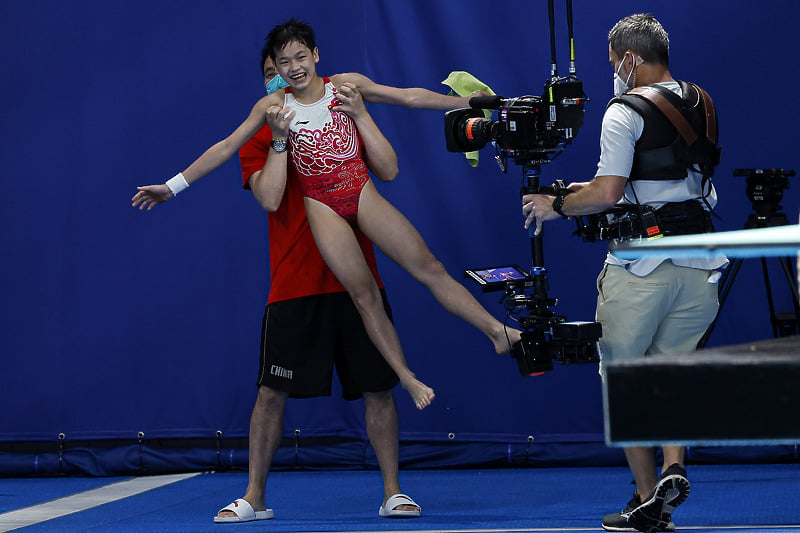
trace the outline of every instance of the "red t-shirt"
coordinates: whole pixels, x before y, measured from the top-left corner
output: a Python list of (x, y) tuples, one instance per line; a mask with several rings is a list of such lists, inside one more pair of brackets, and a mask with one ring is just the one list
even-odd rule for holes
[[(312, 295), (346, 291), (327, 266), (318, 250), (308, 223), (299, 182), (293, 170), (293, 165), (289, 165), (285, 192), (279, 208), (274, 212), (268, 213), (268, 233), (270, 264), (270, 287), (267, 304)], [(250, 189), (248, 181), (252, 174), (262, 169), (269, 151), (271, 139), (271, 129), (266, 125), (241, 148), (239, 155), (244, 189)], [(358, 229), (354, 229), (364, 256), (379, 286), (384, 288), (378, 273), (374, 249), (371, 242)]]

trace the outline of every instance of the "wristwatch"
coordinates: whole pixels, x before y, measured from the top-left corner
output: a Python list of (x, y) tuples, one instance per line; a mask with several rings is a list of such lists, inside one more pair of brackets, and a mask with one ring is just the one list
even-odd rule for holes
[(281, 153), (287, 150), (288, 147), (286, 139), (273, 139), (271, 142), (271, 148), (277, 153)]
[(552, 207), (553, 211), (563, 217), (567, 217), (562, 210), (563, 205), (567, 194), (559, 192), (553, 202)]

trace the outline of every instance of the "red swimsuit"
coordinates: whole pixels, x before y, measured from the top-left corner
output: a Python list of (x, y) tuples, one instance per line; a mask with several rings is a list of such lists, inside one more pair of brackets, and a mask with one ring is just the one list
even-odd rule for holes
[(361, 191), (370, 178), (362, 156), (361, 140), (354, 122), (344, 113), (330, 110), (335, 99), (332, 82), (327, 78), (323, 78), (325, 85), (325, 94), (319, 101), (308, 105), (297, 102), (290, 88), (286, 88), (285, 107), (295, 110), (296, 114), (290, 126), (289, 142), (291, 159), (297, 170), (304, 196), (324, 203), (350, 223), (355, 225)]

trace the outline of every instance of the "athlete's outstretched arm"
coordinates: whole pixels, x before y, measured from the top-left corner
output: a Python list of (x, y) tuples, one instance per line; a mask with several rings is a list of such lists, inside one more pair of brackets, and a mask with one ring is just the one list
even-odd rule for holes
[[(255, 104), (246, 120), (235, 129), (229, 136), (210, 147), (181, 173), (187, 185), (191, 185), (218, 168), (227, 161), (265, 124), (267, 109), (280, 102), (273, 94), (263, 98)], [(172, 198), (173, 194), (171, 189), (165, 184), (136, 187), (139, 191), (132, 197), (132, 206), (141, 209), (150, 210), (157, 204)]]
[(343, 83), (348, 82), (356, 86), (361, 93), (364, 100), (371, 103), (379, 103), (397, 105), (414, 109), (449, 110), (469, 107), (469, 97), (449, 96), (422, 88), (400, 88), (376, 83), (368, 77), (358, 73), (345, 73), (337, 75), (331, 78), (337, 86)]

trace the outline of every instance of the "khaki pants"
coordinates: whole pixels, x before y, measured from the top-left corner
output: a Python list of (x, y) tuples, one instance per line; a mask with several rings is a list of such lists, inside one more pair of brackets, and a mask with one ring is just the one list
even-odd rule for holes
[(665, 261), (644, 278), (629, 273), (624, 267), (606, 264), (597, 279), (598, 296), (596, 318), (602, 325), (603, 331), (599, 344), (602, 360), (606, 362), (635, 358), (664, 353), (686, 353), (694, 351), (698, 342), (716, 315), (718, 308), (718, 284), (708, 282), (711, 271), (676, 266), (669, 261)]

